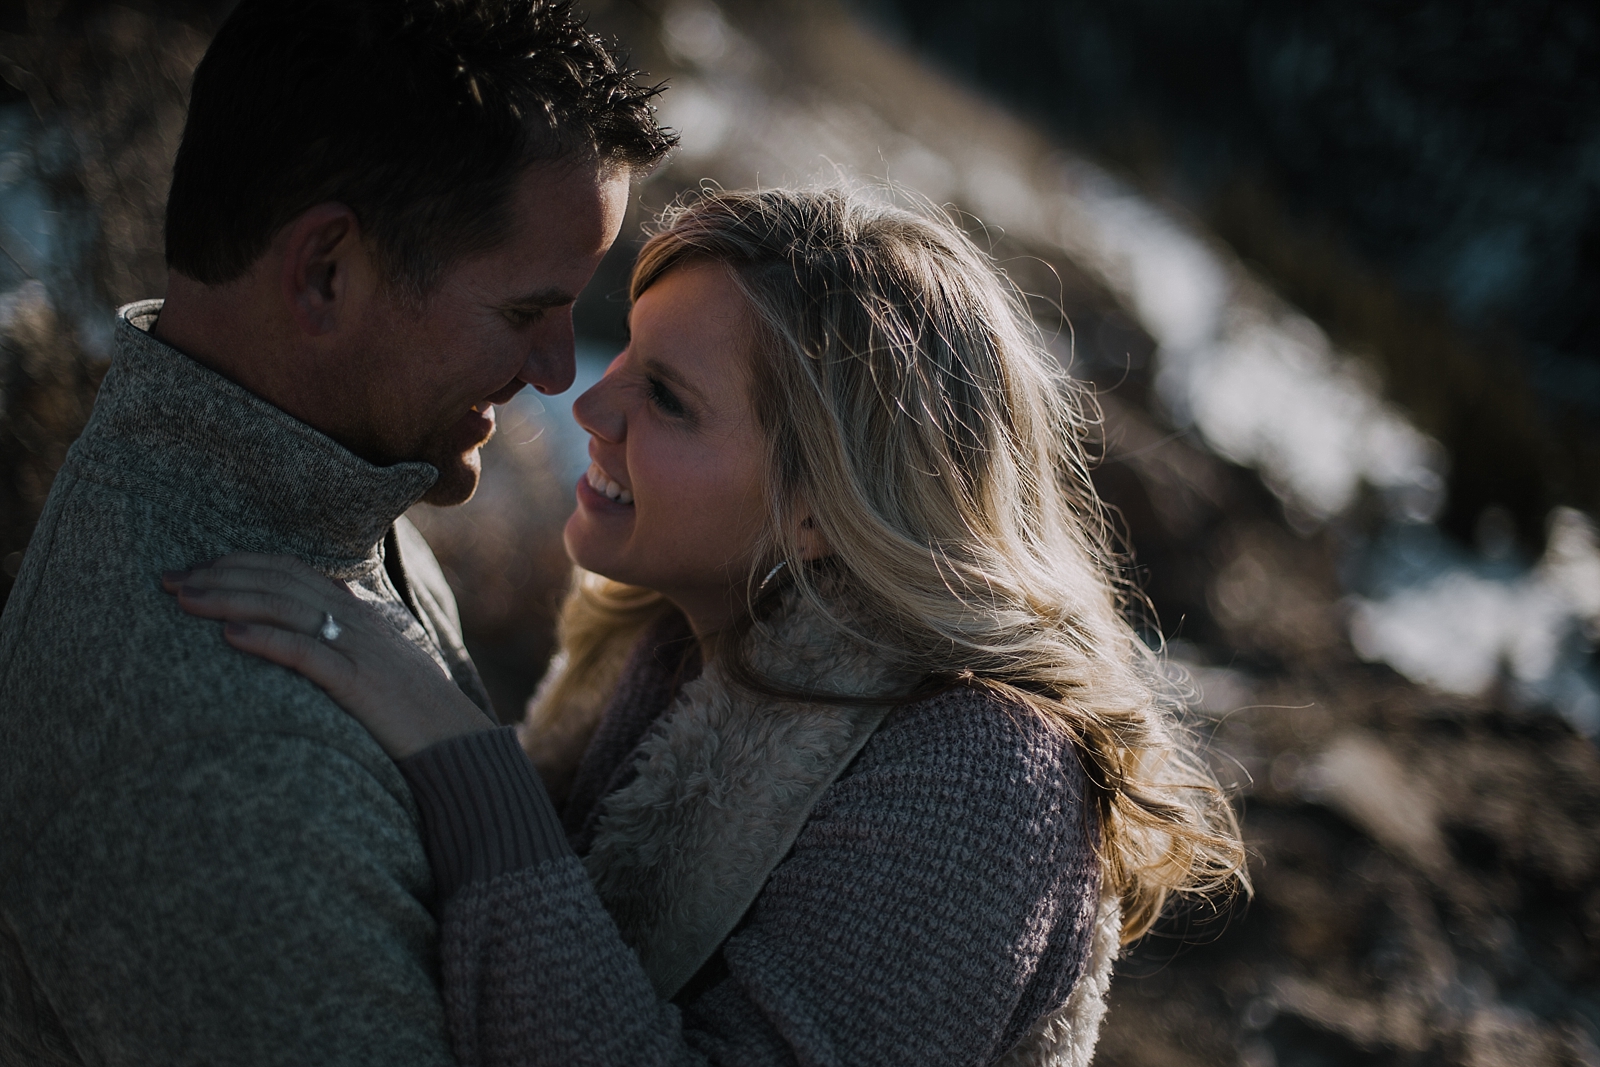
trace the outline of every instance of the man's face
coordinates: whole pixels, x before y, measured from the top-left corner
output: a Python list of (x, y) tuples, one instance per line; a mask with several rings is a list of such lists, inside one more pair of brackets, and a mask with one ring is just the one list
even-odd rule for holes
[(410, 305), (397, 293), (369, 303), (369, 318), (361, 324), (362, 350), (358, 357), (365, 405), (356, 436), (362, 453), (381, 462), (425, 461), (438, 469), (440, 477), (424, 499), (439, 506), (465, 502), (476, 489), (480, 468), (479, 450), (495, 430), (493, 405), (509, 401), (526, 383), (547, 394), (567, 389), (575, 377), (572, 305), (619, 231), (628, 195), (628, 174), (585, 163), (533, 167), (523, 175), (513, 195), (513, 222), (504, 242), (495, 250), (460, 260), (447, 269), (421, 306)]

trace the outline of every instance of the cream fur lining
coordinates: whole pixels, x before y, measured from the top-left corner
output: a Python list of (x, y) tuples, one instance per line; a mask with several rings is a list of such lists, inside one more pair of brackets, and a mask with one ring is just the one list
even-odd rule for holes
[[(594, 840), (585, 863), (599, 895), (662, 997), (673, 997), (732, 932), (794, 842), (820, 795), (836, 780), (882, 721), (886, 708), (781, 701), (737, 690), (714, 662), (682, 691), (669, 712), (640, 745), (638, 777), (603, 800)], [(752, 661), (771, 678), (794, 688), (857, 694), (903, 690), (911, 681), (873, 652), (823, 624), (807, 604), (793, 600), (758, 633)], [(1120, 943), (1121, 911), (1115, 895), (1103, 895), (1094, 920), (1089, 959), (1066, 1004), (1041, 1020), (1001, 1062), (1006, 1067), (1087, 1067), (1092, 1056)]]
[[(714, 660), (699, 677), (686, 685), (666, 717), (639, 745), (637, 778), (602, 801), (594, 840), (585, 862), (601, 898), (663, 997), (674, 996), (733, 930), (795, 840), (819, 797), (847, 766), (884, 718), (887, 708), (782, 701), (737, 690)], [(911, 682), (869, 650), (822, 624), (807, 605), (795, 598), (755, 634), (752, 663), (776, 682), (793, 688), (861, 694), (903, 691)]]
[(1102, 891), (1091, 933), (1090, 956), (1066, 1003), (1041, 1019), (1017, 1045), (995, 1067), (1088, 1067), (1092, 1059), (1100, 1027), (1107, 1009), (1106, 1000), (1111, 983), (1114, 961), (1119, 953), (1122, 928), (1120, 900), (1114, 895)]

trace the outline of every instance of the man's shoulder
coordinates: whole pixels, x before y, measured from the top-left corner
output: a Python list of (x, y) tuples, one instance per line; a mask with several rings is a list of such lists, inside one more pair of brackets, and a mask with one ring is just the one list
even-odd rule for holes
[(89, 482), (63, 469), (35, 533), (5, 611), (1, 690), (34, 703), (71, 700), (72, 694), (92, 694), (133, 714), (155, 699), (176, 709), (226, 696), (243, 680), (258, 688), (287, 673), (276, 669), (263, 673), (222, 641), (219, 624), (185, 615), (162, 587), (161, 574), (220, 554), (220, 539), (197, 523), (129, 492)]
[(134, 495), (101, 486), (66, 482), (41, 523), (0, 628), (0, 779), (0, 809), (18, 813), (36, 798), (42, 805), (113, 767), (201, 738), (289, 735), (343, 751), (401, 792), (404, 784), (367, 734), (312, 683), (289, 671), (237, 651), (224, 641), (220, 624), (184, 614), (160, 585), (160, 574), (217, 554), (213, 535), (180, 514), (164, 513)]

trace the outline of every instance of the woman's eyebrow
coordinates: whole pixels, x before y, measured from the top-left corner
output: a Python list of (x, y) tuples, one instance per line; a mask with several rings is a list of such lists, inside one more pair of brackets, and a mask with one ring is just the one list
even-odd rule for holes
[(658, 377), (693, 394), (703, 403), (707, 401), (707, 397), (703, 390), (697, 386), (676, 369), (654, 358), (649, 358), (644, 361), (643, 365), (645, 370)]

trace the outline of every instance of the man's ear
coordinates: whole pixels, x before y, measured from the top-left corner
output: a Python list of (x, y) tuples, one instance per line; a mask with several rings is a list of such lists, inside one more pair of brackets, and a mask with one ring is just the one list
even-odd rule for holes
[(351, 285), (357, 271), (366, 272), (367, 262), (356, 215), (348, 206), (333, 201), (311, 206), (289, 223), (281, 234), (280, 292), (293, 321), (304, 336), (321, 336), (335, 330), (355, 294)]
[(830, 554), (832, 550), (825, 537), (817, 527), (814, 520), (809, 513), (805, 513), (798, 523), (796, 540), (800, 554), (801, 561), (810, 561), (822, 558)]

